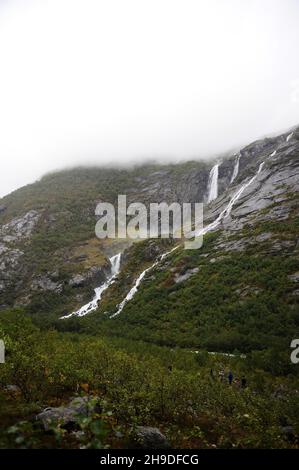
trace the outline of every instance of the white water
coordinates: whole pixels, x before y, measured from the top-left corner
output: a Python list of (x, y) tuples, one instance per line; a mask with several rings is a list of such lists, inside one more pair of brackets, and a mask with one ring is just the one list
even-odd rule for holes
[(116, 275), (119, 273), (120, 269), (121, 253), (118, 253), (118, 254), (110, 258), (111, 268), (111, 273), (112, 275)]
[(209, 203), (218, 197), (218, 172), (219, 164), (215, 164), (212, 168), (210, 172), (208, 184), (208, 200), (207, 202)]
[(275, 156), (277, 152), (276, 150), (269, 156), (271, 157)]
[(167, 256), (178, 248), (180, 246), (176, 246), (171, 250), (165, 253), (148, 268), (143, 271), (139, 276), (135, 282), (135, 283), (131, 289), (123, 300), (118, 306), (118, 310), (109, 318), (112, 318), (120, 314), (126, 304), (133, 298), (137, 291), (140, 284), (146, 273), (153, 269), (161, 261)]
[(287, 142), (292, 138), (293, 134), (293, 132), (286, 137), (286, 142)]
[(236, 158), (236, 159), (233, 172), (232, 177), (230, 183), (231, 184), (236, 178), (238, 174), (239, 170), (239, 163), (241, 155), (240, 153), (239, 153)]
[(81, 307), (80, 309), (65, 316), (61, 317), (61, 319), (65, 319), (69, 318), (73, 316), (77, 316), (81, 317), (97, 309), (98, 307), (98, 303), (100, 300), (104, 291), (108, 289), (115, 281), (115, 279), (120, 270), (121, 253), (118, 254), (110, 258), (111, 268), (111, 275), (101, 286), (94, 289), (95, 294), (92, 300), (88, 303)]
[[(234, 205), (248, 186), (252, 184), (263, 168), (264, 162), (262, 162), (259, 167), (257, 172), (251, 179), (241, 186), (241, 188), (233, 195), (228, 204), (225, 208), (218, 216), (215, 221), (205, 227), (195, 234), (197, 236), (204, 235), (210, 231), (215, 229), (219, 224), (223, 218), (227, 217), (230, 213)], [(112, 318), (120, 314), (124, 307), (134, 296), (138, 290), (139, 286), (147, 272), (151, 270), (161, 261), (180, 246), (177, 246), (170, 251), (165, 253), (148, 268), (143, 271), (139, 276), (131, 289), (123, 300), (118, 306), (118, 310), (114, 314), (109, 317)]]
[(196, 233), (196, 236), (204, 235), (217, 227), (223, 219), (229, 215), (234, 205), (248, 186), (250, 186), (259, 174), (263, 168), (264, 162), (262, 162), (259, 167), (258, 171), (257, 172), (251, 179), (241, 186), (241, 188), (233, 195), (228, 204), (215, 220), (215, 221), (205, 227)]

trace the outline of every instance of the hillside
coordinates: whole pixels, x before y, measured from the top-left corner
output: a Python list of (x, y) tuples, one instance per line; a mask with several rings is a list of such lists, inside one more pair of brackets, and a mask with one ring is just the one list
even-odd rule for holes
[[(299, 444), (298, 367), (290, 362), (290, 341), (299, 336), (298, 301), (299, 260), (298, 247), (299, 127), (292, 132), (251, 143), (236, 154), (223, 156), (209, 162), (189, 162), (176, 165), (147, 165), (128, 169), (81, 168), (50, 174), (33, 184), (20, 189), (0, 200), (0, 338), (5, 341), (6, 362), (0, 368), (0, 448), (134, 448), (139, 447), (208, 448), (297, 448)], [(95, 237), (95, 207), (99, 201), (116, 203), (118, 194), (126, 194), (129, 202), (205, 202), (203, 246), (199, 249), (185, 251), (182, 239), (151, 239), (132, 243), (131, 239), (99, 240)], [(154, 425), (156, 441), (146, 445), (143, 441)], [(228, 382), (228, 371), (233, 371), (233, 382)]]
[[(176, 250), (159, 268), (149, 272), (133, 300), (125, 306), (120, 317), (109, 319), (131, 287), (143, 268), (149, 267), (167, 248), (167, 241), (144, 241), (132, 247), (129, 240), (98, 240), (94, 233), (96, 204), (100, 201), (116, 203), (117, 194), (126, 194), (129, 202), (188, 202), (207, 201), (209, 174), (215, 162), (191, 162), (175, 165), (150, 165), (124, 169), (80, 168), (47, 175), (37, 182), (14, 192), (0, 201), (1, 279), (1, 309), (21, 305), (42, 326), (53, 324), (60, 329), (96, 330), (137, 339), (141, 338), (164, 345), (214, 349), (229, 351), (236, 349), (243, 351), (258, 348), (294, 334), (298, 325), (296, 310), (297, 304), (296, 274), (298, 270), (298, 193), (299, 129), (292, 133), (260, 140), (249, 145), (236, 154), (218, 159), (218, 197), (205, 207), (205, 226), (214, 221), (242, 185), (255, 175), (260, 164), (264, 161), (263, 170), (235, 203), (230, 214), (222, 219), (220, 224), (204, 237), (204, 246), (199, 250)], [(69, 314), (92, 298), (94, 289), (103, 283), (109, 276), (111, 266), (110, 257), (122, 251), (121, 271), (115, 283), (104, 293), (98, 311), (81, 320), (56, 320), (61, 316)]]

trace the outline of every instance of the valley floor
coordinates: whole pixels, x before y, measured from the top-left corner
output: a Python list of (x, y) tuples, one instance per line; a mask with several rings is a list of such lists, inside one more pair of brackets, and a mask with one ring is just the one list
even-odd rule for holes
[[(1, 390), (0, 395), (0, 447), (5, 448), (129, 448), (143, 446), (140, 437), (140, 425), (158, 428), (165, 438), (165, 443), (173, 448), (288, 448), (299, 447), (299, 377), (283, 370), (281, 358), (273, 353), (267, 360), (273, 361), (273, 372), (267, 371), (260, 366), (266, 362), (259, 355), (249, 354), (246, 358), (237, 356), (211, 355), (201, 350), (196, 354), (179, 349), (173, 349), (137, 342), (51, 331), (41, 331), (26, 317), (18, 311), (2, 314), (0, 322), (1, 335), (5, 337), (8, 346), (6, 363), (0, 367)], [(68, 415), (71, 399), (76, 396), (83, 401), (88, 399), (89, 407), (70, 419)], [(36, 419), (37, 415), (50, 406), (64, 411), (58, 420), (54, 413), (48, 425), (43, 419)], [(229, 370), (233, 373), (232, 385), (228, 381)]]

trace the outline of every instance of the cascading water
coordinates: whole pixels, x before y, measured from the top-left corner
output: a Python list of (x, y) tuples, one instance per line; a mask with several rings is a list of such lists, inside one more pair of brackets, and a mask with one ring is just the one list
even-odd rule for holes
[(286, 142), (288, 142), (292, 137), (293, 136), (293, 132), (289, 134), (286, 138)]
[(116, 275), (119, 273), (120, 269), (121, 253), (118, 253), (118, 254), (110, 258), (111, 268), (111, 273), (112, 275)]
[[(234, 205), (248, 186), (250, 186), (260, 173), (263, 167), (264, 163), (262, 161), (257, 172), (251, 179), (241, 186), (238, 191), (234, 194), (225, 208), (218, 216), (215, 221), (205, 227), (195, 234), (197, 236), (204, 235), (209, 232), (213, 230), (220, 224), (221, 220), (229, 215)], [(174, 251), (180, 247), (176, 245), (171, 251), (165, 253), (148, 268), (143, 271), (139, 276), (131, 289), (123, 300), (118, 306), (118, 311), (109, 317), (112, 318), (118, 316), (121, 312), (126, 304), (132, 299), (138, 290), (139, 286), (147, 272), (151, 271), (161, 261), (167, 256)]]
[(120, 314), (126, 304), (133, 298), (137, 291), (140, 284), (146, 273), (153, 269), (161, 261), (167, 256), (178, 248), (180, 246), (176, 246), (171, 250), (165, 253), (148, 268), (143, 271), (139, 276), (135, 282), (133, 286), (121, 303), (118, 306), (118, 310), (109, 318), (112, 318)]
[(121, 253), (118, 254), (110, 258), (111, 270), (111, 275), (101, 286), (94, 289), (95, 294), (93, 299), (88, 303), (80, 308), (80, 309), (65, 316), (61, 317), (61, 319), (65, 319), (69, 318), (73, 316), (77, 316), (81, 317), (97, 309), (98, 307), (98, 302), (101, 298), (104, 291), (108, 289), (115, 281), (115, 279), (120, 270)]
[(208, 198), (207, 202), (209, 203), (218, 197), (218, 173), (219, 165), (217, 162), (212, 168), (210, 172), (208, 184)]
[(258, 170), (256, 174), (247, 182), (233, 195), (228, 204), (215, 220), (215, 221), (205, 227), (196, 233), (196, 236), (204, 235), (209, 232), (215, 229), (223, 219), (229, 215), (234, 205), (248, 186), (250, 186), (256, 178), (260, 173), (263, 167), (264, 163), (263, 161), (260, 165)]
[(240, 153), (239, 153), (236, 158), (236, 159), (233, 171), (232, 177), (230, 183), (231, 184), (236, 178), (239, 172), (239, 163), (241, 155)]

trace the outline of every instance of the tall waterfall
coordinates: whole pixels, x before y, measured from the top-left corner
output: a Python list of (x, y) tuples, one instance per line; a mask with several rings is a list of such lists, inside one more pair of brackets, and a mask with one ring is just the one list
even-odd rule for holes
[(81, 317), (97, 309), (98, 307), (98, 302), (101, 298), (104, 291), (108, 289), (115, 281), (115, 279), (120, 270), (121, 253), (118, 254), (110, 258), (111, 269), (111, 273), (108, 278), (101, 286), (94, 289), (95, 294), (92, 300), (88, 303), (81, 307), (80, 309), (65, 316), (61, 317), (61, 319), (65, 319), (69, 318), (73, 316), (77, 316)]
[(286, 138), (286, 142), (288, 142), (292, 137), (294, 133), (293, 132), (289, 134)]
[(239, 190), (234, 194), (227, 205), (215, 220), (215, 221), (205, 227), (198, 232), (197, 231), (196, 236), (204, 235), (209, 232), (213, 230), (219, 225), (222, 220), (230, 214), (232, 209), (234, 205), (241, 196), (247, 187), (250, 186), (260, 173), (262, 170), (264, 163), (265, 162), (262, 162), (259, 167), (258, 171), (257, 172), (251, 179), (241, 186)]
[(236, 178), (239, 172), (239, 163), (241, 155), (240, 153), (239, 153), (236, 158), (234, 167), (232, 177), (230, 183), (231, 184)]
[(208, 184), (208, 203), (217, 198), (218, 194), (218, 172), (219, 164), (215, 164), (212, 168), (210, 172)]
[[(197, 236), (203, 235), (213, 230), (220, 224), (221, 220), (229, 215), (234, 205), (248, 186), (250, 186), (259, 174), (263, 168), (264, 162), (262, 162), (259, 167), (257, 172), (251, 179), (241, 186), (237, 192), (232, 196), (229, 202), (222, 212), (218, 216), (215, 221), (205, 227), (199, 231), (196, 235)], [(115, 317), (120, 314), (124, 307), (134, 296), (138, 290), (138, 288), (147, 272), (151, 271), (161, 261), (180, 246), (177, 246), (170, 251), (165, 253), (148, 268), (143, 271), (139, 276), (131, 289), (123, 300), (118, 306), (118, 311), (109, 317), (111, 318)]]

